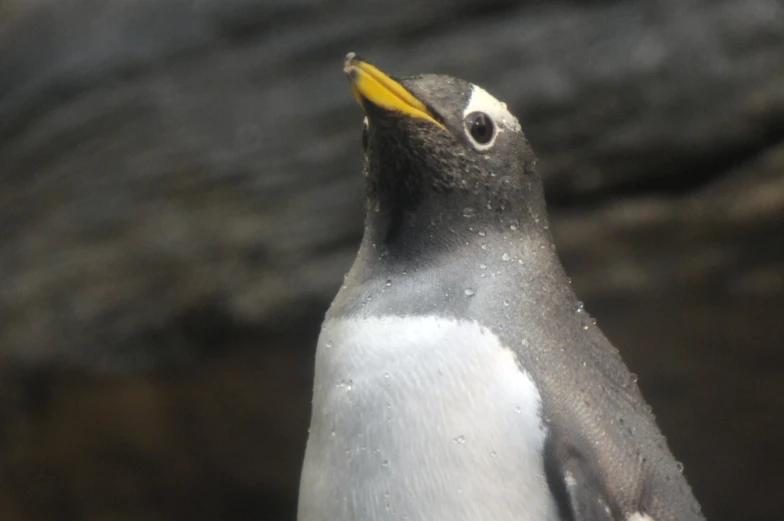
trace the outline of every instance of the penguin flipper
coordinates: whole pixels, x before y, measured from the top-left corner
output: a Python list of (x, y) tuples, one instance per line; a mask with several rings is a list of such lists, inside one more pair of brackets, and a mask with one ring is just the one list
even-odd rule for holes
[(551, 433), (545, 444), (544, 461), (547, 480), (552, 493), (556, 500), (561, 517), (565, 521), (616, 521), (622, 518), (617, 515), (615, 506), (610, 498), (599, 471), (589, 453), (580, 450), (576, 445), (561, 437)]

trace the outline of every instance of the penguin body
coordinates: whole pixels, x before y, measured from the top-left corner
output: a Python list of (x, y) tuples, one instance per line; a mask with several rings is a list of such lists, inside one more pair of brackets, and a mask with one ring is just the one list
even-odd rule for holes
[(326, 317), (317, 348), (312, 417), (300, 488), (298, 521), (408, 520), (509, 521), (666, 521), (703, 519), (695, 499), (635, 383), (619, 356), (574, 295), (555, 252), (548, 226), (541, 179), (535, 171), (534, 156), (517, 121), (502, 104), (481, 88), (455, 78), (431, 75), (394, 80), (352, 54), (345, 66), (354, 92), (367, 114), (366, 143), (367, 216), (363, 241), (355, 262)]
[[(436, 316), (405, 317), (384, 316), (338, 319), (327, 323), (319, 345), (314, 415), (311, 431), (311, 450), (303, 479), (311, 500), (301, 506), (300, 519), (391, 519), (430, 520), (434, 519), (481, 520), (558, 520), (555, 503), (550, 495), (541, 464), (545, 433), (540, 418), (541, 400), (531, 379), (518, 368), (513, 352), (503, 347), (492, 333), (475, 322)], [(477, 421), (488, 416), (487, 407), (495, 408), (490, 424)]]

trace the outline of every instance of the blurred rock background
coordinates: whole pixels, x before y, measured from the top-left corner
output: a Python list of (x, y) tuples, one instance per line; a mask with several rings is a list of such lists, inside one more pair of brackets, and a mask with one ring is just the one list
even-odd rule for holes
[(784, 6), (780, 0), (618, 0), (377, 2), (346, 0), (0, 0), (0, 519), (7, 521), (102, 520), (294, 520), (298, 477), (308, 423), (313, 350), (322, 316), (354, 255), (362, 227), (360, 117), (341, 70), (344, 53), (355, 50), (396, 75), (426, 72), (451, 73), (483, 85), (519, 113), (546, 175), (553, 230), (576, 289), (635, 373), (710, 520), (781, 520), (780, 496), (784, 486), (784, 113)]

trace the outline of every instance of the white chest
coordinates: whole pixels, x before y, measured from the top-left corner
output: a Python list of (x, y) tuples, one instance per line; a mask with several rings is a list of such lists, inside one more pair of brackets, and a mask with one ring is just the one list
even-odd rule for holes
[(317, 349), (312, 420), (301, 482), (298, 521), (361, 521), (384, 520), (431, 521), (544, 521), (558, 519), (544, 476), (542, 450), (546, 434), (540, 418), (541, 398), (532, 380), (520, 369), (513, 354), (493, 334), (475, 323), (435, 317), (385, 317), (332, 321), (325, 324)]

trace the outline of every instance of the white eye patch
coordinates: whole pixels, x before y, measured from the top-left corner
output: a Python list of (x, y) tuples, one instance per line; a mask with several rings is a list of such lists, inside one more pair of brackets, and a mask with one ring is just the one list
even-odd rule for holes
[(518, 121), (508, 110), (506, 104), (501, 102), (480, 87), (472, 84), (472, 92), (468, 103), (463, 112), (463, 120), (470, 114), (478, 112), (486, 114), (492, 121), (495, 127), (495, 133), (492, 139), (486, 143), (480, 143), (472, 137), (470, 131), (466, 127), (466, 134), (477, 149), (484, 150), (491, 148), (495, 142), (497, 135), (505, 131), (516, 132), (521, 132), (521, 127)]

